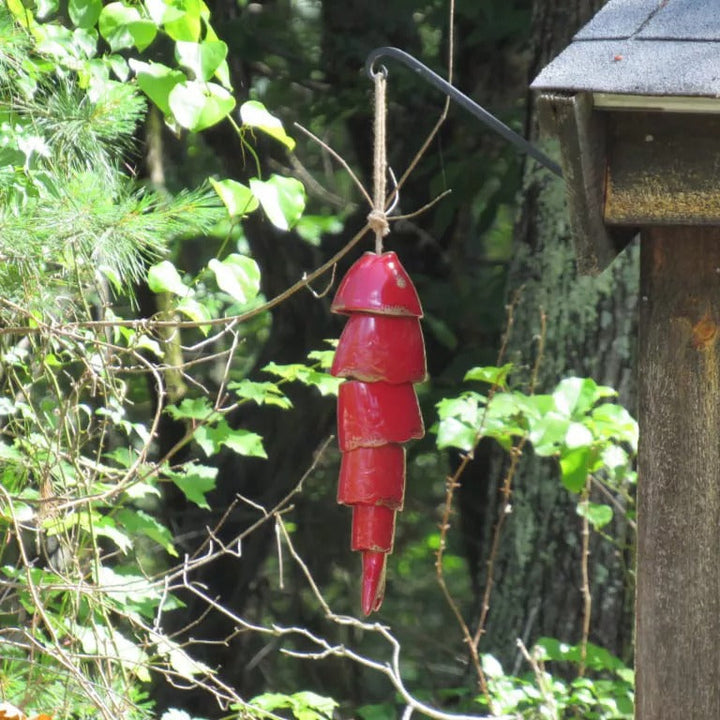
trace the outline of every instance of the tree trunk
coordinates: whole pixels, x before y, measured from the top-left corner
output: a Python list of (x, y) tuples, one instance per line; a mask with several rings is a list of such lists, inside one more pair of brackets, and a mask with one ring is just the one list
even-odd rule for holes
[[(633, 411), (635, 395), (632, 369), (634, 356), (638, 278), (638, 247), (629, 246), (599, 278), (578, 276), (567, 221), (563, 182), (529, 162), (525, 174), (523, 213), (517, 226), (515, 260), (509, 283), (509, 297), (520, 291), (509, 347), (509, 358), (521, 369), (515, 376), (529, 378), (529, 369), (535, 361), (541, 310), (547, 317), (547, 332), (537, 391), (549, 391), (563, 376), (589, 376), (620, 391), (620, 401)], [(497, 562), (496, 584), (484, 649), (496, 652), (518, 670), (522, 661), (513, 648), (516, 637), (529, 644), (541, 636), (553, 636), (567, 642), (579, 642), (582, 624), (581, 571), (581, 523), (576, 512), (576, 500), (562, 487), (556, 465), (526, 452), (515, 479), (511, 510)], [(627, 657), (632, 637), (632, 591), (630, 577), (632, 533), (625, 518), (617, 514), (609, 533), (617, 540), (617, 547), (595, 534), (591, 543), (591, 585), (593, 600), (591, 640)], [(537, 1), (534, 10), (534, 49), (531, 78), (570, 41), (571, 36), (603, 3)], [(528, 136), (536, 140), (536, 116), (532, 97), (529, 104)], [(489, 496), (492, 514), (497, 511), (496, 493), (500, 479), (496, 479)], [(484, 542), (486, 548), (492, 522), (487, 522)]]
[(720, 229), (691, 227), (687, 228), (653, 228), (643, 233), (641, 274), (640, 343), (638, 366), (641, 439), (639, 462), (636, 666), (637, 670), (637, 720), (680, 717), (695, 718), (720, 718), (720, 660), (716, 649), (720, 630), (720, 563), (716, 560), (720, 537), (720, 423), (720, 370), (717, 353), (720, 294), (717, 275), (720, 269)]

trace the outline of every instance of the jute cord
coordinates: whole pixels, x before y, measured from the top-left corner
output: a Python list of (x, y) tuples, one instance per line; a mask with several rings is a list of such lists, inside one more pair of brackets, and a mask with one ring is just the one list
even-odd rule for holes
[(385, 208), (386, 196), (387, 159), (386, 154), (386, 75), (384, 68), (374, 74), (375, 103), (374, 126), (373, 183), (373, 208), (367, 219), (370, 227), (375, 234), (375, 252), (381, 255), (383, 248), (383, 237), (389, 233), (389, 225)]

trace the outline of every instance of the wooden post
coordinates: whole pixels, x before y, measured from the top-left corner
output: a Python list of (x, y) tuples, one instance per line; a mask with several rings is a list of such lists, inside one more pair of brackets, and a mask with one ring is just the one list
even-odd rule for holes
[(720, 227), (654, 227), (643, 231), (641, 245), (641, 290), (638, 370), (640, 439), (639, 459), (636, 624), (636, 720), (718, 720), (720, 711)]

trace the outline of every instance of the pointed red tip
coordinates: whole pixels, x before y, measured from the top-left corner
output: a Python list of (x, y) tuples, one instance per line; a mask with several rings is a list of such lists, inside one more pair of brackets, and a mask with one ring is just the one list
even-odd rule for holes
[(363, 613), (367, 616), (371, 613), (379, 610), (383, 602), (385, 589), (385, 582), (386, 554), (381, 552), (365, 551), (362, 555), (363, 572), (362, 575), (362, 605)]

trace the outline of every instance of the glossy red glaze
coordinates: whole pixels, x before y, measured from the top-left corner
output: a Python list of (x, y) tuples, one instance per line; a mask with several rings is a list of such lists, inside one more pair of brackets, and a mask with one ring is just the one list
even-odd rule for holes
[(332, 311), (338, 313), (369, 312), (383, 314), (422, 317), (422, 310), (417, 292), (410, 278), (394, 252), (387, 252), (379, 255), (369, 252), (360, 257), (351, 267), (341, 282), (331, 306)]
[(384, 598), (386, 571), (386, 554), (381, 552), (373, 552), (368, 551), (363, 552), (362, 561), (363, 568), (362, 579), (362, 606), (363, 612), (367, 617), (371, 612), (379, 610)]
[(405, 450), (400, 444), (388, 444), (376, 447), (361, 447), (342, 454), (337, 499), (338, 503), (349, 505), (363, 504), (368, 505), (383, 505), (398, 510), (402, 508), (405, 484)]
[(347, 377), (368, 382), (384, 381), (392, 384), (422, 382), (427, 374), (423, 334), (418, 318), (358, 313), (350, 316), (341, 336), (330, 373), (339, 377)]
[(358, 381), (346, 381), (340, 385), (338, 399), (338, 441), (341, 452), (347, 452), (359, 447), (373, 447), (391, 443), (404, 443), (411, 439), (424, 437), (423, 422), (413, 384), (407, 383), (394, 385), (382, 382), (367, 383)]
[(382, 505), (354, 505), (353, 510), (351, 544), (351, 549), (355, 551), (367, 551), (387, 553), (392, 552), (395, 526), (395, 511)]

